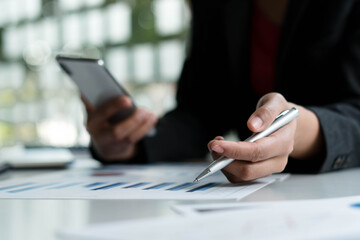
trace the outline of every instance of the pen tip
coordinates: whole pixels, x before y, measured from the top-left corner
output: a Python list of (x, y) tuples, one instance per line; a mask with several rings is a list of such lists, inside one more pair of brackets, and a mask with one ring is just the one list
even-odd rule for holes
[(193, 182), (194, 183), (199, 181), (197, 177)]

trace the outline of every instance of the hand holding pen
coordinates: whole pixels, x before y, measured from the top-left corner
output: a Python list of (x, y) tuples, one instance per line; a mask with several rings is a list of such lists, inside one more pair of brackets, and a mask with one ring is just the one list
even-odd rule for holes
[[(267, 94), (259, 102), (257, 110), (252, 115), (249, 119), (248, 124), (249, 129), (259, 135), (261, 139), (250, 138), (254, 142), (248, 141), (235, 142), (233, 141), (226, 141), (219, 137), (210, 142), (208, 146), (215, 160), (224, 155), (224, 160), (231, 164), (227, 166), (220, 164), (216, 164), (215, 167), (210, 165), (209, 167), (217, 170), (221, 169), (230, 182), (237, 182), (248, 181), (267, 176), (273, 173), (282, 172), (286, 166), (289, 155), (293, 152), (295, 140), (295, 135), (297, 127), (297, 121), (290, 121), (286, 123), (281, 127), (277, 126), (274, 131), (266, 134), (268, 127), (272, 124), (279, 113), (288, 110), (294, 106), (286, 101), (280, 94)], [(297, 116), (297, 110), (292, 109), (289, 116), (292, 118)], [(202, 179), (200, 175), (197, 180)]]

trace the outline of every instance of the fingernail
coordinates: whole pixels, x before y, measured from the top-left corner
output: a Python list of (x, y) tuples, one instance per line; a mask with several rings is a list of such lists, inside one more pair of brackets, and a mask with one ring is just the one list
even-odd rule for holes
[(224, 152), (224, 149), (218, 145), (216, 145), (212, 147), (212, 150), (220, 154)]
[(251, 121), (252, 124), (254, 128), (259, 129), (263, 124), (262, 118), (261, 120), (259, 117), (254, 117)]

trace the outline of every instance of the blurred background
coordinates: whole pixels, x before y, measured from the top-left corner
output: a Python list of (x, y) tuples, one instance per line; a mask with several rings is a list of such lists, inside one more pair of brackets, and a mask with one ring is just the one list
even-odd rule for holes
[(186, 0), (0, 0), (0, 147), (18, 144), (37, 146), (79, 147), (88, 145), (89, 137), (84, 126), (86, 115), (76, 87), (67, 76), (63, 74), (54, 59), (57, 53), (77, 54), (85, 57), (105, 59), (105, 64), (117, 79), (130, 93), (138, 106), (144, 107), (160, 115), (175, 106), (175, 87), (184, 59), (190, 15)]

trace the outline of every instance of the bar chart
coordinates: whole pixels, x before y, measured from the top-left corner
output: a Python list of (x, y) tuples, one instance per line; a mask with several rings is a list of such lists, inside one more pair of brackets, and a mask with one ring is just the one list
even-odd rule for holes
[(229, 183), (221, 173), (213, 175), (206, 181), (195, 183), (191, 181), (196, 174), (203, 169), (203, 165), (197, 166), (177, 166), (175, 167), (170, 165), (162, 166), (151, 166), (125, 169), (120, 167), (109, 169), (105, 169), (74, 171), (69, 170), (40, 176), (30, 179), (22, 179), (0, 182), (0, 198), (29, 199), (239, 199), (287, 175), (275, 175), (247, 183), (233, 184)]

